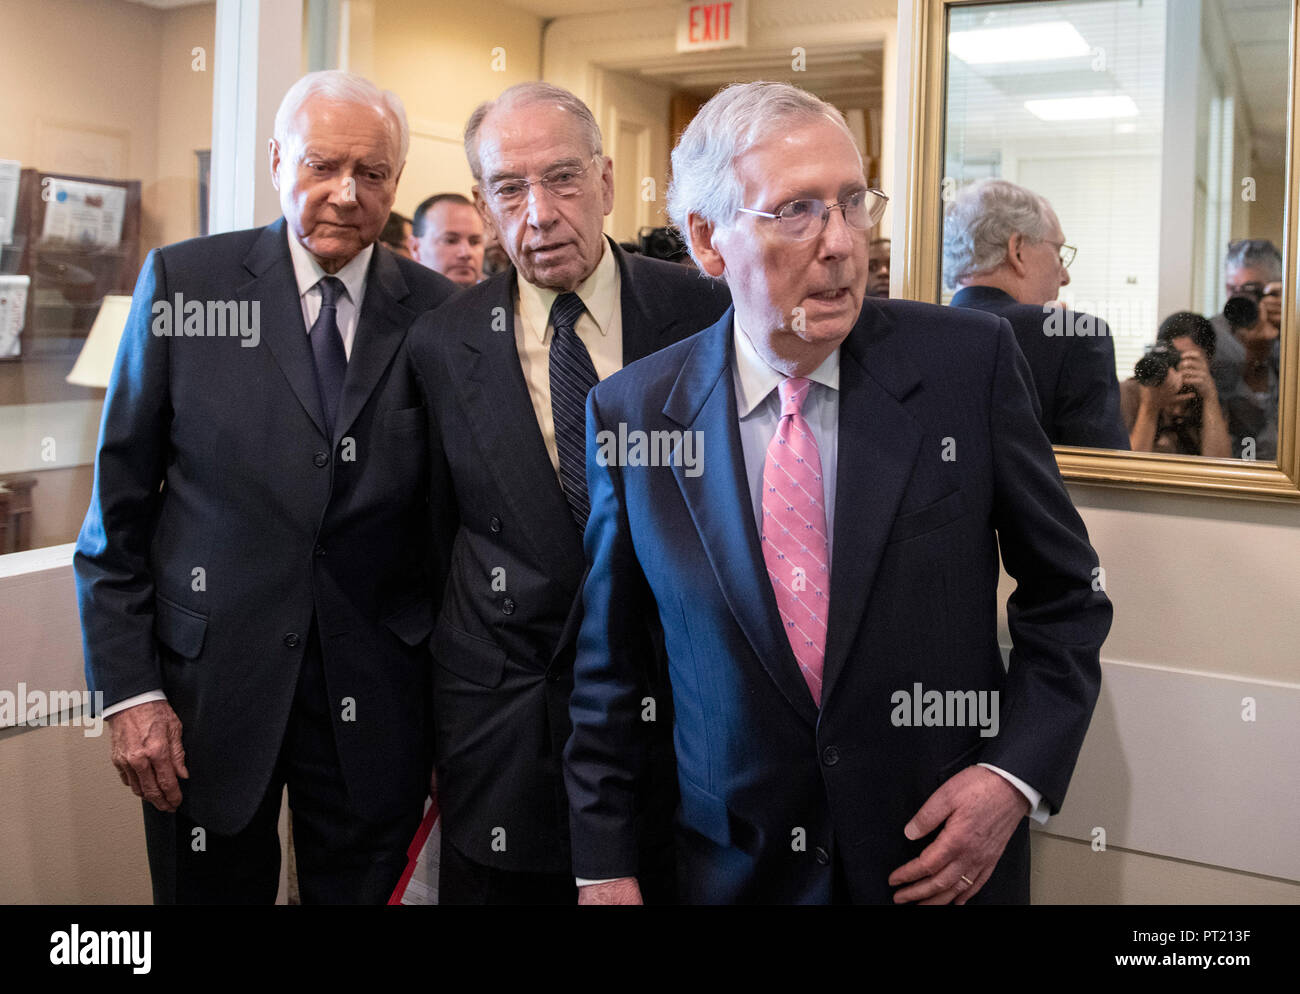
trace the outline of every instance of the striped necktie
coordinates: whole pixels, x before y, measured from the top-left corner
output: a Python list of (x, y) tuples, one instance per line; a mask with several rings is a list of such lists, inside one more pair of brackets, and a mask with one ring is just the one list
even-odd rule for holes
[(585, 408), (588, 392), (599, 380), (588, 350), (576, 333), (575, 324), (585, 308), (577, 294), (568, 291), (556, 297), (549, 316), (554, 330), (549, 351), (550, 392), (560, 481), (579, 531), (584, 531), (590, 509), (586, 480)]

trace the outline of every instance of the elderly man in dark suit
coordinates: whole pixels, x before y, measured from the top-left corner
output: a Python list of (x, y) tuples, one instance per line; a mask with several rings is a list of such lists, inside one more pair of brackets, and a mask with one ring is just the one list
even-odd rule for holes
[(1066, 243), (1058, 217), (1043, 197), (1008, 181), (990, 178), (963, 189), (946, 209), (944, 224), (944, 272), (949, 286), (957, 289), (951, 306), (985, 311), (1008, 320), (1028, 363), (1039, 408), (1039, 419), (1052, 444), (1122, 449), (1130, 448), (1120, 403), (1114, 344), (1108, 324), (1098, 316), (1053, 306), (1060, 289), (1070, 283), (1068, 268), (1076, 249)]
[(289, 786), (301, 897), (307, 903), (383, 903), (399, 877), (429, 789), (429, 695), (425, 649), (439, 577), (430, 534), (425, 415), (402, 345), (415, 318), (452, 294), (448, 280), (374, 243), (392, 206), (409, 139), (401, 100), (359, 77), (334, 71), (306, 75), (287, 92), (277, 115), (269, 157), (284, 216), (268, 227), (197, 239), (151, 251), (139, 279), (104, 410), (94, 491), (75, 557), (89, 684), (104, 693), (115, 764), (124, 782), (142, 797), (156, 902), (270, 903), (276, 895), (279, 863), (277, 821), (283, 787)]
[[(613, 168), (590, 110), (570, 92), (542, 82), (512, 87), (471, 115), (464, 138), (478, 202), (511, 258), (511, 268), (459, 294), (454, 304), (420, 319), (407, 344), (428, 405), (434, 465), (446, 465), (459, 512), (448, 585), (432, 641), (437, 787), (443, 822), (440, 893), (441, 903), (574, 903), (560, 755), (569, 732), (568, 698), (584, 568), (582, 535), (588, 512), (585, 471), (585, 400), (591, 386), (628, 363), (679, 340), (726, 310), (728, 293), (687, 267), (626, 254), (601, 231), (613, 203)], [(670, 718), (666, 709), (645, 714), (632, 738), (650, 755), (650, 792), (672, 792)], [(640, 835), (650, 860), (669, 857), (666, 826), (647, 825)], [(671, 900), (671, 869), (667, 863), (649, 872), (649, 899)], [(652, 686), (661, 684), (660, 657), (651, 646), (634, 664)]]
[[(868, 231), (884, 208), (884, 196), (866, 187), (860, 155), (838, 110), (787, 84), (751, 83), (725, 88), (703, 107), (674, 150), (669, 209), (703, 271), (729, 284), (735, 308), (701, 333), (627, 368), (593, 389), (588, 405), (589, 565), (571, 702), (573, 733), (566, 752), (575, 874), (595, 882), (581, 890), (582, 903), (637, 903), (641, 868), (635, 846), (641, 754), (633, 735), (649, 688), (637, 664), (655, 635), (664, 639), (675, 722), (679, 886), (689, 902), (1017, 902), (1029, 897), (1027, 816), (1059, 809), (1098, 691), (1100, 645), (1110, 623), (1111, 606), (1094, 581), (1097, 560), (1058, 474), (1050, 445), (1034, 415), (1029, 373), (1006, 320), (906, 301), (866, 300)], [(995, 634), (999, 545), (1018, 587), (1008, 608), (1013, 651), (1005, 669)], [(622, 439), (649, 441), (659, 458), (647, 461)]]

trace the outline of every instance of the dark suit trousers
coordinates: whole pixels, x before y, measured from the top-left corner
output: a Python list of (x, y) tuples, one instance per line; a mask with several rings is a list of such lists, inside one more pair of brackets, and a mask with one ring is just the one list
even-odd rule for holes
[(303, 904), (385, 904), (407, 863), (406, 850), (423, 815), (418, 802), (399, 819), (375, 824), (361, 820), (352, 812), (339, 766), (318, 632), (313, 620), (285, 738), (267, 791), (249, 826), (231, 837), (195, 831), (200, 828), (181, 811), (169, 815), (144, 802), (146, 833), (155, 904), (272, 904), (278, 888), (280, 853), (277, 825), (283, 789), (288, 785), (300, 896)]
[(439, 880), (439, 905), (577, 905), (576, 879), (570, 874), (538, 873), (499, 870), (470, 860), (451, 844), (444, 834), (440, 851)]

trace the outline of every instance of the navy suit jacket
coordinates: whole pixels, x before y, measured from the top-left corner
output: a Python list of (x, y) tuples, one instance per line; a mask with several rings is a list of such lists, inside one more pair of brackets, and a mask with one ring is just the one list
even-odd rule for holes
[[(516, 270), (511, 268), (459, 293), (449, 304), (422, 318), (412, 330), (407, 348), (427, 406), (433, 473), (448, 480), (447, 492), (454, 494), (449, 580), (432, 640), (436, 759), (444, 837), (476, 863), (505, 871), (567, 873), (571, 864), (560, 759), (569, 732), (568, 701), (584, 571), (582, 540), (542, 438), (518, 356), (514, 329)], [(730, 293), (691, 268), (626, 253), (608, 241), (620, 271), (623, 361), (628, 364), (682, 339), (727, 309)], [(670, 744), (666, 732), (657, 739), (659, 779), (671, 784)], [(660, 665), (651, 651), (640, 661), (649, 671)]]
[[(677, 815), (678, 888), (689, 902), (826, 902), (831, 898), (832, 861), (839, 857), (854, 902), (889, 902), (888, 875), (932, 840), (907, 841), (902, 828), (935, 789), (963, 767), (984, 760), (1039, 789), (1054, 812), (1060, 807), (1099, 687), (1099, 650), (1111, 620), (1110, 602), (1092, 583), (1097, 562), (1034, 413), (1029, 370), (1006, 321), (987, 315), (918, 303), (869, 299), (841, 350), (837, 482), (823, 700), (819, 713), (790, 650), (763, 561), (743, 462), (732, 373), (732, 317), (611, 377), (591, 393), (588, 410), (588, 471), (592, 510), (585, 541), (589, 564), (571, 704), (573, 733), (566, 750), (575, 874), (591, 879), (637, 874), (629, 833), (635, 810), (636, 736), (646, 688), (629, 662), (638, 654), (636, 618), (657, 617), (666, 646), (681, 800)], [(701, 432), (704, 471), (692, 477), (683, 466), (601, 466), (593, 440), (622, 424), (631, 430)], [(972, 720), (939, 728), (897, 724), (895, 694), (924, 690), (999, 692), (999, 734), (984, 738)], [(1028, 820), (1024, 820), (976, 901), (1010, 902), (1028, 899)], [(995, 634), (999, 543), (1007, 569), (1019, 582), (1007, 612), (1014, 646), (1006, 669)]]
[[(383, 821), (416, 810), (429, 790), (429, 684), (424, 646), (431, 630), (437, 571), (430, 547), (425, 411), (401, 346), (414, 319), (455, 291), (446, 278), (375, 246), (332, 439), (326, 430), (283, 218), (267, 227), (198, 238), (151, 251), (140, 274), (105, 402), (92, 498), (74, 555), (88, 682), (107, 706), (160, 687), (181, 721), (189, 779), (181, 781), (184, 814), (221, 835), (239, 831), (249, 822), (267, 789), (285, 732), (311, 627), (319, 631), (339, 762), (356, 815)], [(183, 302), (235, 301), (258, 306), (259, 341), (249, 348), (241, 337), (168, 337), (152, 333), (154, 303), (175, 304), (177, 294)]]
[(1007, 319), (1028, 362), (1039, 406), (1040, 422), (1052, 444), (1129, 450), (1130, 443), (1121, 410), (1113, 340), (1105, 320), (1086, 314), (1087, 322), (1080, 322), (1081, 313), (1065, 310), (1055, 317), (1062, 332), (1087, 327), (1093, 335), (1047, 335), (1044, 330), (1048, 317), (1041, 306), (1021, 304), (1001, 289), (985, 286), (971, 286), (960, 289), (952, 299), (951, 306), (985, 311)]

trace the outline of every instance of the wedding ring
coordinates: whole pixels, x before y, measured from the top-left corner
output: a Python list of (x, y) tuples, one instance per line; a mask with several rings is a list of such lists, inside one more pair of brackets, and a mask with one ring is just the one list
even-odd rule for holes
[(971, 880), (963, 874), (959, 877), (963, 881), (969, 886), (973, 886), (973, 881)]

